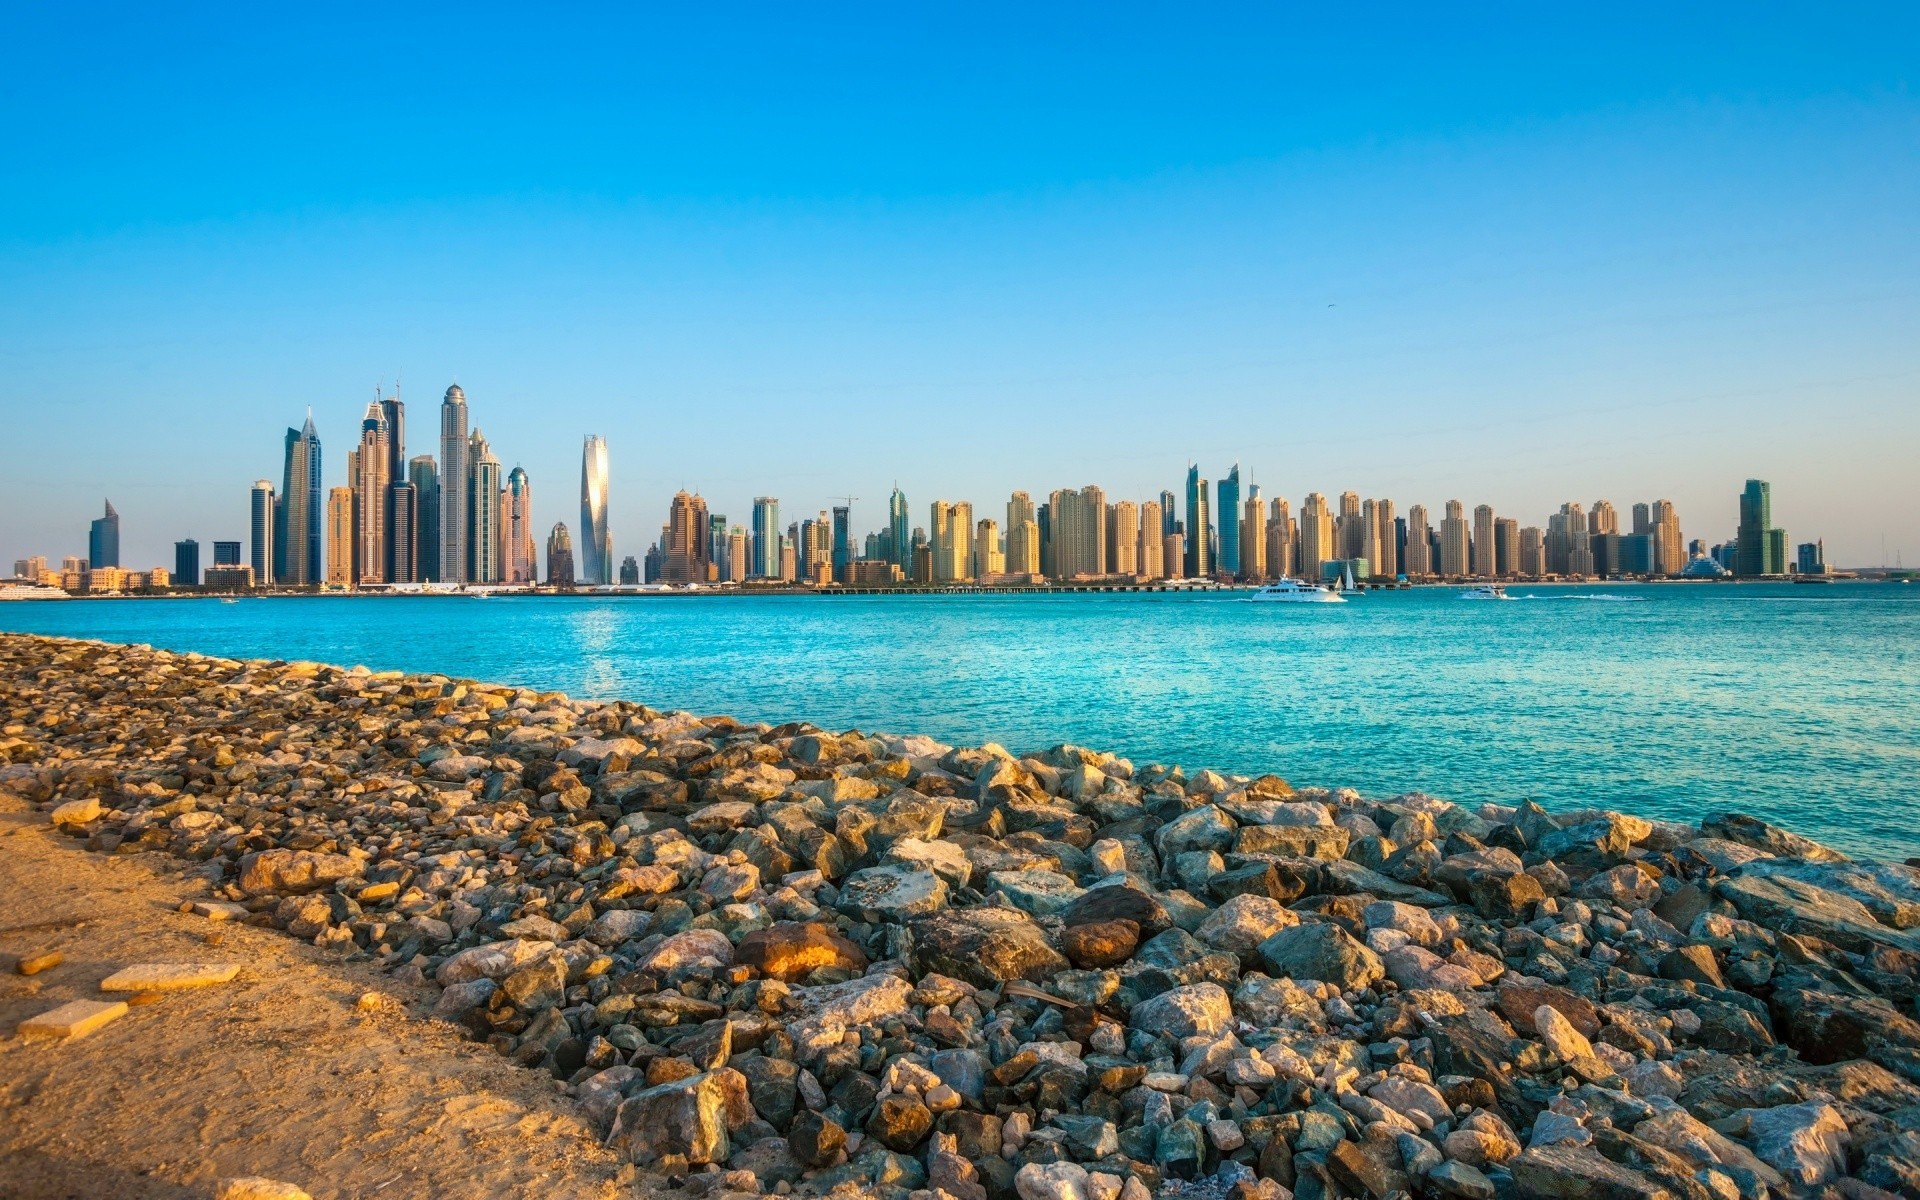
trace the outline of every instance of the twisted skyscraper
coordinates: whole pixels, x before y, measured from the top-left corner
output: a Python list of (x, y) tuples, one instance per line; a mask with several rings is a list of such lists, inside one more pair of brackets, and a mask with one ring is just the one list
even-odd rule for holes
[(608, 460), (605, 439), (599, 435), (586, 435), (583, 448), (581, 487), (581, 542), (583, 582), (593, 585), (612, 584), (614, 566), (608, 515)]

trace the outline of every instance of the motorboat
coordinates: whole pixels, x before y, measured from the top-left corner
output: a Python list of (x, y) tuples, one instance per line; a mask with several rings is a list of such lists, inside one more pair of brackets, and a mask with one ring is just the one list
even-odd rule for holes
[(1506, 592), (1504, 586), (1497, 584), (1481, 584), (1465, 589), (1459, 595), (1462, 600), (1494, 600), (1503, 601), (1513, 599)]
[(1260, 588), (1251, 593), (1249, 600), (1257, 602), (1304, 603), (1344, 603), (1346, 599), (1330, 587), (1310, 584), (1291, 578), (1284, 578)]

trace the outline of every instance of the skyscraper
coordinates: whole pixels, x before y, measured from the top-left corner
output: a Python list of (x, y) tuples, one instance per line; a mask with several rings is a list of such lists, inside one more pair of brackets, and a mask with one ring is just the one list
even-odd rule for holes
[(502, 532), (500, 525), (502, 478), (501, 462), (493, 454), (481, 430), (476, 428), (470, 433), (467, 451), (468, 481), (466, 505), (470, 521), (468, 540), (469, 559), (466, 570), (466, 580), (471, 583), (490, 584), (501, 582), (504, 571)]
[(1109, 506), (1107, 522), (1106, 574), (1132, 576), (1139, 573), (1139, 546), (1141, 525), (1138, 506), (1134, 502), (1123, 500)]
[(549, 585), (559, 588), (572, 588), (575, 582), (574, 560), (570, 535), (565, 523), (557, 523), (552, 527), (546, 544), (547, 576)]
[(176, 543), (173, 581), (176, 586), (184, 586), (197, 587), (200, 582), (200, 562), (199, 543), (193, 539), (184, 539)]
[(505, 583), (533, 584), (537, 582), (538, 563), (533, 521), (533, 503), (529, 478), (523, 468), (517, 466), (508, 474), (505, 492), (506, 517), (504, 534), (506, 563)]
[(606, 441), (600, 434), (585, 436), (582, 455), (581, 498), (581, 567), (584, 580), (590, 584), (609, 584), (613, 582), (614, 563), (608, 512), (609, 470)]
[[(751, 539), (751, 576), (765, 579), (778, 579), (780, 571), (780, 546), (781, 542), (779, 500), (775, 496), (756, 497), (753, 503)], [(896, 545), (894, 552), (898, 555), (899, 549)]]
[[(105, 501), (103, 516), (92, 521), (89, 532), (89, 552), (88, 563), (91, 568), (119, 567), (120, 524), (117, 512), (110, 501)], [(271, 484), (267, 491), (271, 499)]]
[(1190, 464), (1187, 479), (1187, 519), (1185, 528), (1184, 565), (1185, 575), (1190, 578), (1203, 578), (1212, 576), (1214, 566), (1210, 551), (1210, 537), (1209, 498), (1206, 480), (1200, 477), (1197, 465)]
[(680, 491), (672, 498), (668, 522), (663, 532), (662, 555), (662, 580), (674, 583), (703, 583), (707, 581), (708, 517), (705, 501), (699, 496)]
[(369, 404), (361, 426), (361, 436), (356, 450), (354, 483), (356, 508), (357, 583), (362, 584), (387, 582), (387, 525), (389, 470), (391, 463), (391, 449), (384, 411), (378, 401)]
[(1454, 578), (1469, 576), (1472, 569), (1470, 530), (1462, 502), (1450, 499), (1445, 506), (1445, 513), (1439, 529), (1440, 559), (1440, 574), (1445, 577)]
[(1098, 487), (1090, 485), (1079, 490), (1062, 489), (1051, 493), (1049, 500), (1050, 523), (1053, 546), (1053, 578), (1065, 581), (1086, 577), (1099, 577), (1108, 574), (1105, 559), (1107, 536), (1105, 494)]
[[(1176, 532), (1179, 528), (1177, 508), (1177, 497), (1172, 490), (1163, 490), (1159, 497), (1162, 526), (1160, 532), (1162, 536)], [(1183, 568), (1183, 564), (1169, 564), (1175, 566), (1179, 566)]]
[(641, 581), (641, 567), (635, 556), (629, 555), (624, 558), (619, 568), (619, 583), (624, 586), (638, 585)]
[(1322, 493), (1312, 492), (1304, 499), (1299, 517), (1298, 545), (1297, 556), (1301, 576), (1312, 583), (1321, 580), (1324, 563), (1339, 557), (1334, 542), (1333, 516)]
[(460, 584), (468, 580), (470, 520), (469, 509), (470, 487), (468, 410), (463, 390), (456, 384), (448, 387), (441, 407), (439, 497), (439, 569), (435, 578), (445, 583)]
[(241, 543), (237, 541), (216, 540), (213, 544), (213, 564), (219, 566), (236, 566), (241, 565)]
[(846, 583), (850, 581), (851, 563), (855, 557), (852, 542), (850, 505), (839, 505), (832, 508), (832, 559), (833, 577), (837, 582)]
[(1041, 574), (1039, 535), (1038, 523), (1030, 517), (1010, 526), (1006, 534), (1005, 572), (1012, 575), (1028, 576)]
[(1406, 544), (1403, 571), (1412, 579), (1434, 574), (1434, 565), (1430, 552), (1432, 532), (1428, 512), (1424, 505), (1414, 505), (1409, 508), (1406, 520)]
[(414, 490), (415, 526), (415, 558), (418, 580), (437, 581), (440, 576), (440, 551), (441, 543), (440, 512), (441, 504), (439, 475), (432, 455), (423, 455), (412, 458), (408, 464), (407, 478)]
[(1279, 579), (1291, 576), (1294, 572), (1297, 549), (1297, 538), (1288, 500), (1276, 496), (1269, 505), (1267, 527), (1266, 579)]
[(1216, 511), (1219, 525), (1219, 570), (1228, 575), (1238, 577), (1241, 572), (1240, 520), (1241, 516), (1241, 492), (1239, 466), (1236, 462), (1226, 476), (1217, 483), (1218, 502)]
[(896, 484), (890, 495), (888, 506), (889, 557), (893, 565), (900, 567), (904, 573), (911, 570), (911, 545), (910, 522), (907, 497)]
[(1784, 572), (1784, 563), (1774, 560), (1771, 534), (1770, 483), (1755, 479), (1748, 479), (1739, 499), (1739, 521), (1736, 536), (1735, 574), (1749, 577), (1778, 574)]
[(309, 407), (302, 429), (286, 429), (282, 481), (277, 500), (275, 577), (278, 582), (297, 585), (318, 584), (323, 574), (322, 498), (323, 482), (321, 446)]
[(998, 522), (991, 518), (982, 518), (975, 523), (974, 538), (974, 563), (972, 573), (975, 578), (989, 578), (1005, 574), (1005, 557), (1001, 548)]
[(1545, 557), (1543, 532), (1539, 527), (1529, 526), (1519, 530), (1516, 570), (1522, 576), (1537, 577), (1545, 573)]
[(251, 492), (250, 504), (251, 565), (256, 586), (271, 586), (274, 582), (275, 491), (270, 479), (256, 480)]
[(1496, 561), (1497, 549), (1495, 530), (1495, 513), (1491, 506), (1482, 504), (1474, 510), (1471, 556), (1471, 572), (1476, 575), (1491, 578), (1500, 574)]
[(325, 532), (326, 536), (326, 564), (325, 581), (329, 586), (347, 588), (354, 586), (354, 493), (352, 488), (343, 486), (330, 489), (326, 506)]
[(1260, 580), (1266, 578), (1266, 517), (1258, 486), (1248, 488), (1248, 495), (1243, 504), (1239, 524), (1239, 549), (1237, 577), (1249, 580)]
[(1655, 571), (1660, 574), (1677, 575), (1685, 568), (1687, 560), (1686, 550), (1677, 512), (1671, 500), (1661, 499), (1653, 502), (1649, 515), (1649, 531), (1654, 539)]
[(1139, 519), (1140, 526), (1135, 570), (1142, 578), (1157, 579), (1165, 577), (1165, 540), (1163, 510), (1159, 501), (1150, 500), (1142, 503)]
[(1511, 576), (1518, 573), (1519, 548), (1519, 526), (1517, 520), (1510, 518), (1497, 518), (1494, 523), (1494, 574), (1504, 577)]

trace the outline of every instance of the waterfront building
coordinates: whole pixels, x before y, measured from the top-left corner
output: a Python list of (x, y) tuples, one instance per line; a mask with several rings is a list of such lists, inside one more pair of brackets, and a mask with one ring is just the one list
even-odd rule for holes
[(734, 582), (742, 582), (749, 578), (750, 572), (749, 538), (745, 530), (736, 526), (730, 529), (727, 540), (727, 578)]
[(1280, 579), (1294, 575), (1297, 547), (1297, 532), (1291, 515), (1289, 502), (1283, 497), (1275, 497), (1269, 505), (1267, 525), (1266, 579)]
[(728, 525), (726, 515), (709, 513), (707, 520), (707, 547), (708, 581), (716, 581), (723, 578), (726, 565)]
[(1361, 501), (1356, 492), (1348, 491), (1339, 495), (1337, 508), (1333, 516), (1333, 542), (1329, 557), (1347, 560), (1364, 557), (1366, 549), (1365, 526)]
[(207, 568), (203, 575), (202, 587), (204, 591), (223, 592), (251, 591), (255, 585), (255, 577), (251, 567), (244, 564), (217, 564)]
[(119, 565), (120, 526), (118, 513), (110, 501), (105, 501), (103, 516), (95, 519), (90, 523), (88, 560), (93, 569), (104, 566), (115, 567)]
[(1123, 500), (1108, 507), (1105, 553), (1106, 573), (1121, 576), (1133, 576), (1139, 573), (1139, 547), (1141, 527), (1139, 508), (1135, 502)]
[(1775, 540), (1771, 536), (1770, 483), (1755, 479), (1748, 479), (1739, 499), (1739, 522), (1736, 535), (1736, 552), (1734, 570), (1735, 575), (1752, 577), (1778, 574), (1784, 571), (1784, 556), (1774, 557)]
[[(178, 586), (197, 587), (200, 581), (200, 562), (199, 543), (193, 539), (183, 539), (175, 543), (175, 560), (173, 579)], [(26, 576), (28, 564), (22, 563), (16, 567), (16, 576)], [(43, 559), (40, 571), (34, 571), (31, 577), (37, 580), (44, 567)]]
[(1784, 574), (1788, 573), (1790, 563), (1787, 531), (1782, 528), (1774, 527), (1767, 531), (1768, 553), (1768, 562), (1774, 566), (1774, 574)]
[(1619, 533), (1618, 515), (1612, 503), (1603, 499), (1596, 501), (1588, 516), (1588, 532), (1592, 535)]
[(1585, 576), (1593, 574), (1593, 562), (1586, 515), (1579, 503), (1567, 502), (1562, 505), (1560, 511), (1550, 517), (1545, 542), (1546, 570), (1548, 574)]
[(930, 538), (932, 582), (943, 583), (965, 580), (970, 576), (972, 553), (972, 520), (970, 503), (935, 500), (930, 507)]
[(783, 583), (794, 583), (797, 579), (798, 571), (796, 557), (796, 548), (792, 539), (783, 536), (780, 542), (779, 553), (780, 557), (778, 577)]
[(975, 578), (992, 578), (1006, 574), (1005, 555), (1000, 545), (1000, 534), (998, 524), (993, 518), (981, 518), (975, 523), (974, 538), (974, 559), (973, 574)]
[(466, 580), (478, 584), (496, 584), (502, 581), (504, 562), (499, 497), (502, 487), (502, 464), (492, 452), (482, 430), (475, 428), (470, 435), (467, 455), (468, 467), (467, 507), (470, 521), (468, 540), (469, 553)]
[(1317, 581), (1321, 576), (1323, 564), (1339, 556), (1334, 543), (1334, 521), (1323, 493), (1311, 492), (1304, 498), (1299, 518), (1298, 567), (1301, 576), (1309, 581)]
[(418, 563), (415, 554), (418, 547), (417, 496), (411, 483), (403, 481), (390, 484), (387, 490), (387, 522), (385, 534), (387, 570), (387, 583), (413, 583), (419, 581)]
[(641, 567), (634, 556), (628, 555), (622, 561), (619, 569), (618, 578), (619, 584), (628, 586), (637, 585), (641, 582)]
[(1431, 551), (1433, 535), (1428, 511), (1424, 505), (1417, 504), (1410, 507), (1407, 513), (1403, 572), (1411, 579), (1433, 576), (1436, 566)]
[(1482, 504), (1475, 508), (1472, 529), (1471, 573), (1477, 576), (1491, 578), (1499, 576), (1495, 530), (1495, 514), (1491, 506)]
[(708, 578), (708, 516), (706, 502), (697, 494), (690, 495), (683, 490), (676, 493), (671, 502), (667, 525), (663, 533), (662, 554), (662, 580), (673, 583), (705, 583)]
[(904, 572), (911, 569), (911, 539), (909, 510), (907, 497), (896, 484), (888, 499), (888, 559)]
[(1224, 478), (1216, 484), (1219, 551), (1218, 558), (1218, 571), (1236, 578), (1242, 575), (1240, 521), (1243, 514), (1239, 465), (1235, 463)]
[(752, 513), (751, 576), (760, 578), (771, 579), (780, 577), (780, 561), (781, 535), (779, 531), (779, 501), (776, 497), (762, 496), (754, 498)]
[(1445, 506), (1445, 513), (1439, 529), (1440, 556), (1439, 573), (1444, 577), (1454, 578), (1465, 577), (1471, 573), (1471, 537), (1468, 523), (1465, 517), (1463, 504), (1457, 500), (1449, 500)]
[(1372, 500), (1370, 513), (1362, 513), (1367, 518), (1367, 533), (1368, 557), (1374, 576), (1391, 578), (1400, 573), (1400, 532), (1394, 504), (1389, 498)]
[(569, 530), (563, 522), (556, 522), (550, 532), (546, 544), (546, 567), (548, 584), (558, 588), (572, 588), (575, 583), (575, 572), (573, 550)]
[(582, 581), (590, 585), (611, 584), (614, 577), (614, 563), (608, 510), (610, 479), (607, 444), (601, 435), (589, 434), (583, 440), (580, 497), (580, 568)]
[(504, 496), (506, 511), (503, 523), (506, 553), (505, 583), (536, 584), (538, 566), (530, 480), (523, 468), (516, 466), (508, 475)]
[(1237, 577), (1249, 581), (1260, 581), (1267, 577), (1267, 526), (1265, 509), (1257, 484), (1249, 487), (1238, 524), (1240, 548)]
[(832, 557), (833, 575), (836, 581), (844, 583), (849, 580), (850, 563), (857, 557), (852, 548), (851, 513), (850, 504), (832, 507)]
[(255, 584), (264, 587), (273, 585), (275, 513), (275, 491), (272, 481), (260, 478), (253, 485), (250, 496), (250, 563)]
[(468, 411), (463, 390), (456, 383), (447, 389), (441, 408), (439, 474), (439, 566), (434, 579), (451, 585), (467, 582), (471, 554), (469, 546), (471, 527)]
[(217, 540), (212, 543), (213, 547), (213, 566), (235, 566), (242, 564), (242, 543), (238, 541), (229, 541)]
[(1187, 519), (1184, 531), (1184, 570), (1187, 577), (1199, 579), (1211, 576), (1214, 566), (1210, 552), (1211, 523), (1209, 513), (1208, 481), (1200, 477), (1197, 465), (1190, 464), (1187, 479)]
[(1494, 521), (1493, 534), (1494, 552), (1492, 557), (1495, 576), (1510, 577), (1518, 573), (1519, 543), (1519, 524), (1515, 518), (1498, 518)]
[(359, 585), (386, 583), (387, 507), (391, 458), (389, 436), (384, 412), (377, 401), (369, 404), (361, 425), (361, 433), (353, 461), (356, 508), (356, 581)]
[(1824, 541), (1820, 540), (1799, 544), (1797, 548), (1796, 566), (1798, 574), (1807, 575), (1826, 575), (1827, 571), (1824, 555)]
[[(354, 495), (353, 488), (342, 486), (329, 489), (325, 510), (326, 569), (323, 580), (330, 586), (350, 589), (354, 583), (353, 565), (354, 547), (353, 523)], [(216, 542), (216, 563), (219, 559), (218, 548), (220, 544)]]
[(1665, 575), (1677, 575), (1684, 569), (1688, 557), (1677, 513), (1671, 501), (1662, 498), (1651, 505), (1648, 531), (1655, 539), (1655, 572)]
[(323, 575), (323, 470), (321, 446), (309, 407), (302, 429), (287, 428), (285, 436), (282, 484), (277, 500), (275, 581), (302, 586), (318, 584)]
[(1655, 542), (1653, 534), (1649, 532), (1609, 535), (1611, 562), (1615, 573), (1637, 576), (1653, 575), (1656, 569)]
[(1529, 526), (1520, 529), (1517, 537), (1516, 570), (1519, 575), (1537, 578), (1545, 573), (1545, 556), (1543, 532), (1539, 527)]
[(1164, 512), (1159, 501), (1149, 500), (1141, 504), (1136, 559), (1136, 573), (1143, 578), (1156, 579), (1164, 577)]
[(1080, 578), (1092, 578), (1106, 575), (1107, 519), (1103, 490), (1090, 485), (1078, 490), (1064, 489), (1053, 492), (1049, 500), (1054, 564), (1052, 578), (1065, 581)]
[(1164, 536), (1162, 553), (1163, 563), (1163, 578), (1174, 579), (1182, 577), (1183, 565), (1186, 560), (1184, 534), (1177, 531)]
[(414, 558), (417, 580), (434, 582), (439, 578), (440, 514), (440, 483), (435, 461), (431, 455), (419, 455), (408, 462), (407, 479), (413, 489), (415, 543)]
[[(1029, 516), (1007, 530), (1004, 573), (1019, 576), (1031, 576), (1041, 574), (1039, 528), (1037, 522)], [(1015, 493), (1019, 497), (1025, 493)]]

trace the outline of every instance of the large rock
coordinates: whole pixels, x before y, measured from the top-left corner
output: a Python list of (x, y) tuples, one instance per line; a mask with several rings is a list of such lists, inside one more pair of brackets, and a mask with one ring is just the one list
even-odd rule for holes
[(1294, 927), (1301, 923), (1298, 915), (1267, 895), (1243, 894), (1233, 897), (1208, 916), (1193, 933), (1202, 941), (1215, 948), (1242, 955), (1249, 954), (1268, 938), (1283, 929)]
[(1722, 813), (1709, 816), (1700, 823), (1704, 836), (1738, 843), (1772, 855), (1815, 861), (1846, 861), (1846, 856), (1799, 835), (1780, 829), (1754, 817), (1738, 813)]
[(1811, 1102), (1764, 1109), (1747, 1109), (1738, 1114), (1748, 1119), (1748, 1140), (1759, 1158), (1802, 1189), (1814, 1190), (1845, 1172), (1849, 1129), (1839, 1110), (1830, 1104)]
[(1083, 894), (1083, 890), (1068, 876), (1041, 867), (1018, 870), (989, 872), (988, 892), (1004, 897), (1008, 903), (1037, 917), (1055, 916), (1064, 912)]
[(1132, 920), (1140, 926), (1142, 938), (1151, 938), (1172, 927), (1173, 921), (1165, 905), (1153, 893), (1126, 883), (1111, 883), (1089, 888), (1060, 914), (1064, 925), (1088, 924), (1117, 919)]
[(1350, 840), (1350, 832), (1338, 826), (1272, 825), (1242, 826), (1234, 845), (1235, 852), (1245, 854), (1270, 854), (1296, 858), (1341, 859), (1346, 853)]
[(1733, 904), (1743, 918), (1777, 931), (1816, 936), (1859, 954), (1867, 952), (1877, 943), (1920, 954), (1920, 931), (1894, 929), (1882, 924), (1860, 900), (1789, 875), (1756, 873), (1749, 867), (1715, 884), (1715, 893)]
[(1675, 1192), (1638, 1171), (1612, 1161), (1591, 1147), (1564, 1142), (1532, 1147), (1508, 1163), (1517, 1195), (1522, 1200), (1682, 1200)]
[(908, 998), (913, 988), (904, 980), (892, 974), (874, 974), (838, 984), (793, 990), (789, 1031), (802, 1058), (840, 1044), (848, 1030), (873, 1025), (908, 1011)]
[(919, 973), (939, 972), (981, 987), (992, 987), (1016, 979), (1041, 983), (1070, 964), (1049, 942), (1040, 927), (1022, 911), (995, 906), (949, 910), (913, 924), (913, 962)]
[(848, 875), (840, 886), (839, 909), (862, 921), (902, 923), (946, 908), (949, 892), (947, 882), (931, 871), (898, 865), (888, 865), (864, 869)]
[(1231, 1028), (1233, 1016), (1231, 1001), (1227, 992), (1216, 983), (1205, 982), (1175, 988), (1135, 1005), (1129, 1014), (1129, 1022), (1135, 1028), (1150, 1033), (1179, 1039), (1199, 1035), (1213, 1036)]
[(359, 859), (346, 855), (284, 849), (272, 849), (248, 855), (241, 860), (238, 887), (247, 895), (297, 894), (324, 890), (343, 880), (361, 877), (363, 866)]
[(1258, 953), (1270, 974), (1281, 977), (1317, 980), (1332, 984), (1344, 991), (1366, 988), (1385, 976), (1384, 966), (1378, 955), (1336, 925), (1329, 923), (1314, 923), (1281, 930), (1259, 944)]
[(668, 1155), (682, 1155), (691, 1164), (724, 1163), (731, 1152), (729, 1131), (754, 1118), (744, 1077), (736, 1071), (724, 1068), (645, 1089), (629, 1097), (619, 1108), (608, 1144), (629, 1161), (644, 1165)]
[(745, 934), (734, 949), (735, 961), (754, 968), (767, 977), (789, 982), (801, 979), (824, 966), (858, 973), (866, 970), (867, 958), (858, 946), (829, 926), (819, 923), (784, 922)]

